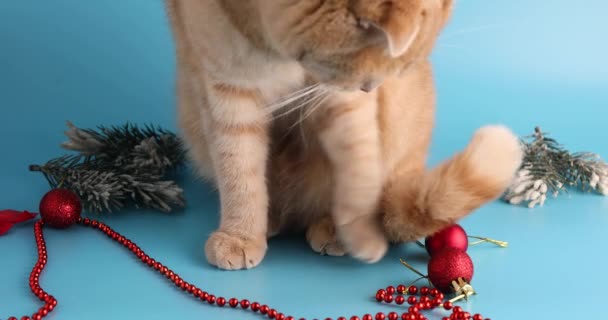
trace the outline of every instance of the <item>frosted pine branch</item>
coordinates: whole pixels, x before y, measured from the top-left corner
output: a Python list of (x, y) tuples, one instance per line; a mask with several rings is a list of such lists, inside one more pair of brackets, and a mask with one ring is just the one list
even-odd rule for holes
[(174, 207), (183, 207), (185, 203), (183, 196), (183, 190), (174, 181), (165, 181), (159, 176), (152, 174), (140, 174), (136, 175), (98, 170), (91, 167), (86, 157), (80, 156), (65, 156), (50, 161), (42, 166), (34, 165), (30, 166), (30, 170), (40, 172), (44, 175), (52, 188), (65, 188), (73, 191), (79, 195), (86, 210), (97, 212), (110, 212), (131, 205), (137, 207), (154, 209), (169, 212)]
[(79, 153), (54, 159), (41, 166), (37, 165), (30, 166), (30, 170), (41, 172), (53, 188), (60, 187), (70, 189), (78, 194), (87, 210), (99, 212), (116, 210), (131, 205), (138, 207), (150, 208), (168, 212), (174, 207), (183, 207), (185, 203), (182, 190), (174, 181), (166, 180), (165, 176), (171, 171), (185, 164), (185, 151), (179, 138), (171, 132), (156, 127), (148, 126), (141, 128), (135, 125), (129, 124), (117, 127), (106, 127), (100, 126), (98, 130), (82, 129), (68, 122), (68, 129), (65, 133), (68, 139), (61, 147)]
[(183, 165), (185, 161), (185, 152), (180, 140), (175, 134), (157, 127), (149, 126), (142, 128), (128, 123), (119, 127), (105, 127), (101, 126), (96, 130), (79, 128), (68, 121), (68, 129), (65, 134), (69, 140), (62, 144), (63, 148), (77, 152), (84, 156), (90, 156), (98, 169), (111, 170), (119, 170), (125, 173), (136, 174), (140, 172), (163, 175), (167, 172)]
[(556, 197), (563, 192), (567, 192), (567, 187), (579, 188), (585, 191), (593, 191), (608, 196), (608, 165), (598, 155), (591, 153), (576, 153), (572, 154), (566, 150), (554, 139), (550, 138), (537, 127), (534, 134), (523, 139), (524, 153), (524, 160), (522, 166), (505, 195), (505, 200), (512, 204), (517, 205), (525, 203), (531, 208), (544, 205), (550, 194)]

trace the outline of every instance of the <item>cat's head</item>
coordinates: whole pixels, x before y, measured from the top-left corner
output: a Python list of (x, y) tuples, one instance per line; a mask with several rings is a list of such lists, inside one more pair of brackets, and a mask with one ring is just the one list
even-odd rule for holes
[(368, 91), (381, 84), (384, 79), (404, 71), (411, 65), (428, 57), (440, 32), (448, 20), (452, 7), (452, 0), (274, 0), (258, 2), (266, 37), (272, 46), (282, 54), (300, 62), (316, 81), (346, 90), (360, 90)]

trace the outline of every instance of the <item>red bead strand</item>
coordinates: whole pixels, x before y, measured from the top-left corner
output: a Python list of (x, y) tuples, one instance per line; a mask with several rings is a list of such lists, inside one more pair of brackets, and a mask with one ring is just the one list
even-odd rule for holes
[[(468, 312), (463, 311), (461, 307), (454, 307), (451, 301), (443, 301), (444, 295), (436, 289), (430, 289), (426, 287), (420, 287), (399, 285), (395, 287), (391, 286), (378, 290), (375, 297), (378, 302), (385, 303), (394, 303), (409, 308), (401, 316), (396, 312), (385, 313), (379, 312), (374, 315), (366, 314), (361, 317), (353, 316), (349, 318), (339, 316), (337, 320), (399, 320), (422, 320), (427, 319), (420, 311), (429, 310), (440, 307), (453, 313), (449, 316), (442, 319), (459, 319), (490, 320), (478, 314), (472, 315)], [(147, 255), (142, 249), (133, 242), (112, 229), (104, 223), (86, 218), (81, 218), (77, 221), (82, 225), (97, 229), (133, 253), (140, 261), (172, 282), (178, 288), (198, 299), (211, 305), (222, 307), (227, 305), (231, 308), (239, 308), (243, 310), (250, 310), (270, 319), (281, 320), (295, 320), (293, 316), (287, 316), (283, 313), (266, 305), (244, 299), (217, 297), (185, 281), (176, 273)], [(29, 283), (32, 293), (43, 302), (44, 306), (30, 316), (23, 316), (20, 320), (41, 320), (54, 310), (58, 302), (54, 297), (41, 288), (39, 281), (42, 272), (47, 263), (47, 252), (43, 232), (44, 221), (40, 220), (34, 226), (35, 236), (38, 252), (38, 259), (30, 274)], [(8, 320), (18, 320), (18, 317), (8, 317)], [(416, 294), (420, 294), (420, 298), (415, 298)], [(406, 299), (403, 295), (410, 295)]]
[[(453, 310), (450, 317), (445, 317), (441, 320), (463, 319), (474, 320), (491, 320), (488, 318), (484, 318), (480, 313), (473, 316), (468, 312), (464, 311), (461, 307), (454, 307), (452, 301), (444, 301), (445, 295), (438, 290), (434, 288), (423, 287), (419, 288), (414, 286), (406, 287), (398, 286), (396, 290), (392, 286), (385, 289), (379, 289), (376, 293), (376, 301), (383, 303), (393, 303), (401, 305), (407, 302), (410, 306), (407, 313), (401, 315), (401, 320), (422, 320), (427, 318), (420, 311), (432, 310), (439, 307), (447, 311)], [(400, 317), (394, 311), (387, 315), (380, 313), (376, 314), (375, 320), (396, 320)], [(420, 297), (418, 299), (415, 295), (419, 293)], [(364, 319), (365, 320), (374, 320), (370, 318)], [(393, 297), (394, 292), (398, 295)], [(406, 300), (405, 294), (409, 295)]]

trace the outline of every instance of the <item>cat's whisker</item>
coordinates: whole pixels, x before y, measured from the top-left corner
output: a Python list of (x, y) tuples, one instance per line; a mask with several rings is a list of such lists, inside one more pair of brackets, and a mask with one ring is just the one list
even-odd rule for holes
[(289, 94), (285, 96), (280, 98), (278, 101), (279, 102), (298, 95), (316, 88), (320, 87), (321, 85), (317, 83), (300, 89), (292, 92)]
[(450, 43), (438, 43), (437, 46), (439, 48), (452, 48), (463, 49), (467, 49), (464, 46)]
[(286, 132), (284, 136), (285, 138), (296, 126), (300, 127), (300, 131), (303, 141), (305, 141), (305, 135), (303, 127), (300, 125), (318, 109), (322, 106), (324, 101), (329, 97), (330, 90), (323, 89), (310, 101), (308, 109), (310, 109), (305, 113), (303, 113), (304, 107), (299, 108), (300, 112), (299, 119), (294, 124), (287, 128)]
[(316, 104), (311, 107), (309, 111), (305, 114), (303, 119), (301, 120), (303, 121), (307, 119), (309, 117), (320, 108), (323, 104), (329, 97), (329, 91), (327, 91), (324, 95)]
[(504, 24), (495, 23), (494, 24), (490, 24), (477, 27), (464, 28), (453, 32), (444, 34), (445, 35), (440, 36), (440, 40), (443, 39), (448, 39), (453, 38), (460, 35), (479, 32), (484, 30), (489, 29), (500, 27)]
[(306, 106), (317, 99), (320, 95), (321, 96), (327, 92), (327, 90), (323, 88), (318, 88), (312, 93), (307, 97), (303, 97), (301, 102), (292, 107), (291, 107), (286, 111), (271, 118), (275, 119), (283, 117), (288, 115)]
[(281, 101), (273, 104), (268, 107), (265, 108), (265, 112), (263, 112), (267, 115), (271, 115), (283, 108), (306, 96), (311, 94), (315, 92), (313, 91), (308, 91), (293, 97), (288, 98)]
[[(306, 134), (303, 126), (299, 126), (299, 130), (301, 137), (302, 141), (305, 142), (306, 140)], [(305, 108), (300, 108), (299, 113), (299, 119), (303, 119), (304, 111)], [(303, 143), (304, 147), (307, 148), (305, 147), (309, 144)], [(290, 129), (286, 131), (288, 132), (292, 130)], [(300, 122), (303, 120), (299, 120)]]
[(320, 108), (327, 99), (329, 96), (329, 91), (326, 91), (319, 95), (319, 99), (318, 99), (313, 103), (311, 103), (309, 110), (305, 113), (303, 117), (301, 115), (300, 118), (295, 124), (290, 127), (290, 129), (298, 125), (299, 125), (308, 118), (316, 111)]
[(280, 98), (277, 102), (281, 102), (285, 100), (290, 99), (294, 97), (299, 96), (302, 94), (305, 94), (305, 92), (308, 92), (314, 89), (316, 89), (320, 87), (322, 85), (317, 83), (292, 92), (289, 94), (285, 96)]
[(303, 109), (313, 101), (323, 94), (324, 93), (320, 91), (316, 91), (315, 93), (310, 95), (310, 96), (303, 98), (303, 100), (286, 111), (280, 114), (274, 116), (273, 119), (275, 119), (287, 116), (296, 111)]
[(456, 49), (464, 53), (470, 54), (474, 54), (473, 53), (470, 49), (465, 46), (456, 44), (448, 43), (438, 43), (437, 46), (438, 49), (443, 48), (452, 49)]
[(294, 93), (282, 98), (270, 105), (265, 108), (265, 114), (270, 115), (279, 110), (305, 96), (314, 93), (317, 89), (313, 87), (309, 87), (305, 90)]
[(298, 90), (282, 98), (265, 108), (265, 114), (269, 115), (294, 102), (309, 95), (313, 94), (321, 88), (321, 84), (315, 84), (300, 90)]

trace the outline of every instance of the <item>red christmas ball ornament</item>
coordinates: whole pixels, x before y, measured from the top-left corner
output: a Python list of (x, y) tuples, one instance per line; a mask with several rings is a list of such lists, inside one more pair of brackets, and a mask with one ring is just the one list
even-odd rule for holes
[(79, 197), (72, 191), (65, 189), (53, 189), (44, 195), (41, 200), (39, 208), (41, 217), (45, 224), (55, 228), (66, 228), (78, 222), (81, 215), (82, 207)]
[(473, 277), (474, 271), (473, 262), (467, 253), (460, 249), (454, 248), (447, 248), (435, 253), (431, 258), (428, 265), (428, 277), (432, 284), (443, 293), (450, 293), (454, 291), (452, 284), (453, 281), (458, 281), (458, 279), (463, 279), (466, 283), (470, 283)]
[(425, 239), (425, 247), (427, 251), (431, 256), (445, 248), (455, 248), (459, 249), (463, 251), (467, 251), (468, 245), (468, 237), (465, 231), (461, 226), (457, 224), (453, 224), (430, 236)]

